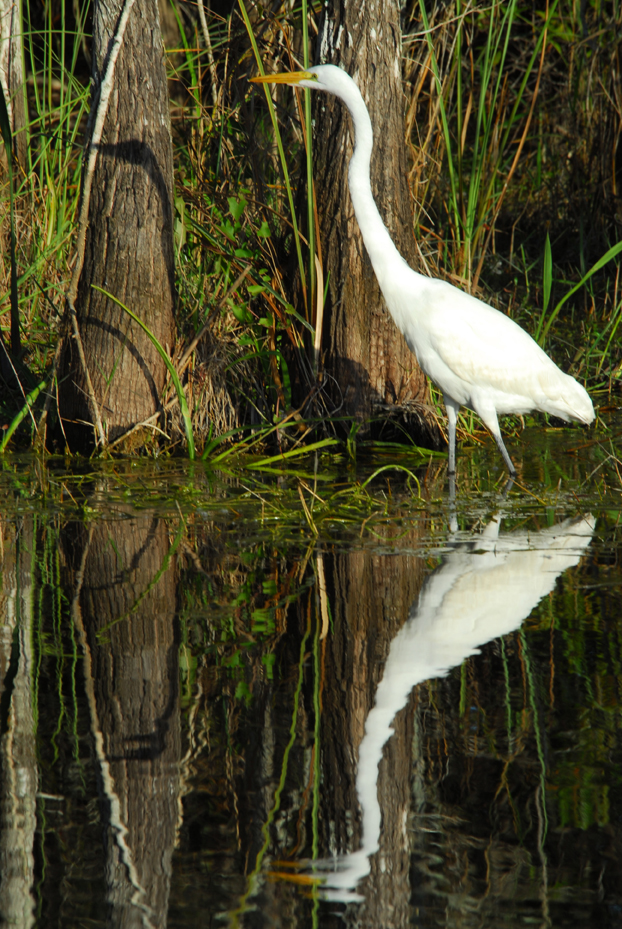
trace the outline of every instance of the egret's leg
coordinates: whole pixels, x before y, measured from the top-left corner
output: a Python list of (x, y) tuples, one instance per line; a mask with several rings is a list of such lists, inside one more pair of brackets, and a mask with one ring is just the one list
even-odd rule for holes
[(502, 438), (500, 430), (498, 428), (497, 434), (492, 434), (505, 461), (511, 476), (516, 475), (516, 469), (508, 453)]
[(481, 409), (481, 407), (476, 411), (491, 433), (503, 457), (511, 476), (516, 475), (516, 469), (511, 459), (503, 441), (498, 421), (496, 410), (492, 409)]
[(449, 444), (448, 456), (449, 474), (455, 473), (456, 453), (456, 430), (457, 416), (459, 409), (459, 404), (455, 403), (452, 399), (444, 395), (444, 401), (446, 408), (448, 420), (448, 446)]

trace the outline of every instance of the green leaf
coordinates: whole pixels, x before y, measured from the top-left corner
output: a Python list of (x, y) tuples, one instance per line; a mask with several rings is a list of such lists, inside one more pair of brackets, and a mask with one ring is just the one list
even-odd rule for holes
[(267, 221), (264, 220), (259, 228), (256, 233), (259, 237), (266, 238), (270, 237), (271, 231)]
[(236, 222), (239, 220), (244, 212), (247, 202), (243, 196), (238, 199), (232, 197), (228, 198), (229, 209), (231, 214)]
[(325, 439), (306, 446), (301, 446), (284, 453), (263, 459), (258, 462), (246, 465), (250, 469), (261, 468), (269, 464), (299, 456), (326, 447), (339, 444), (338, 440), (334, 439)]
[(245, 324), (250, 324), (253, 320), (253, 316), (245, 306), (241, 306), (231, 305), (230, 309), (234, 316), (240, 323)]

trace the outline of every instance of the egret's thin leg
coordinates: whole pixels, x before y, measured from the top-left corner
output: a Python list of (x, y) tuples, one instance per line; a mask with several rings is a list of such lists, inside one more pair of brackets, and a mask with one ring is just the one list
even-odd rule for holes
[(493, 420), (493, 416), (481, 417), (490, 431), (501, 453), (508, 468), (509, 474), (513, 477), (516, 473), (516, 469), (511, 459), (503, 441), (496, 413), (495, 411)]
[(496, 443), (505, 461), (511, 476), (516, 475), (516, 469), (508, 453), (502, 438), (500, 431), (498, 431), (497, 434), (493, 433)]
[(456, 430), (457, 416), (459, 409), (459, 404), (457, 404), (450, 398), (444, 395), (444, 401), (447, 413), (448, 421), (448, 443), (449, 447), (448, 456), (448, 465), (450, 474), (455, 473), (456, 467)]
[(511, 476), (516, 475), (516, 469), (508, 453), (502, 438), (497, 415), (495, 408), (486, 404), (478, 403), (475, 410), (491, 433), (503, 457)]

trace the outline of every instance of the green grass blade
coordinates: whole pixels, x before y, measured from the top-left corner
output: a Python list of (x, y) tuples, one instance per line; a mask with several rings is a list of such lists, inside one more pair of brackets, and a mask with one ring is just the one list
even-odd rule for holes
[(484, 181), (487, 167), (491, 171), (493, 182), (497, 173), (493, 164), (488, 164), (490, 145), (495, 123), (495, 114), (503, 82), (504, 69), (517, 2), (513, 0), (504, 10), (500, 24), (496, 22), (495, 15), (498, 8), (493, 4), (487, 38), (480, 69), (481, 81), (477, 111), (472, 171), (467, 202), (465, 240), (470, 253), (478, 237), (478, 232), (484, 222), (489, 198), (484, 190)]
[(26, 397), (26, 401), (23, 407), (15, 417), (7, 429), (0, 445), (0, 454), (3, 454), (7, 445), (15, 431), (24, 419), (31, 412), (32, 406), (41, 392), (47, 385), (47, 380), (42, 380)]
[[(461, 238), (461, 227), (454, 164), (452, 150), (451, 137), (443, 93), (443, 88), (440, 76), (437, 59), (424, 0), (418, 0), (427, 43), (430, 54), (430, 59), (439, 97), (439, 105), (447, 156), (447, 163), (452, 195), (452, 206), (454, 217), (456, 236)], [(457, 245), (461, 244), (458, 239)]]
[(547, 233), (545, 244), (543, 266), (543, 314), (547, 311), (550, 298), (552, 285), (552, 254), (549, 234)]
[(3, 88), (0, 82), (0, 128), (5, 146), (8, 168), (9, 194), (10, 240), (11, 293), (10, 306), (11, 336), (11, 350), (13, 357), (17, 358), (20, 352), (19, 310), (18, 301), (14, 205), (12, 132)]
[(188, 455), (191, 461), (195, 459), (195, 449), (191, 417), (182, 384), (176, 371), (165, 350), (158, 340), (140, 318), (125, 306), (121, 301), (104, 289), (96, 285), (90, 285), (96, 290), (108, 297), (128, 314), (143, 330), (159, 353), (165, 364), (175, 387), (184, 423), (188, 447)]
[[(268, 107), (274, 131), (285, 183), (294, 233), (294, 237), (304, 299), (308, 313), (309, 309), (307, 294), (306, 278), (302, 253), (301, 241), (296, 218), (293, 196), (286, 159), (276, 114), (269, 87), (264, 84), (264, 89)], [(259, 71), (261, 75), (265, 73), (250, 20), (243, 0), (238, 0), (244, 22), (249, 36)]]
[[(309, 253), (309, 312), (313, 315), (316, 302), (315, 294), (316, 286), (315, 252), (316, 248), (315, 243), (314, 198), (313, 171), (311, 101), (311, 91), (308, 87), (304, 91), (306, 138), (307, 199), (307, 214)], [(309, 68), (309, 54), (308, 21), (307, 0), (302, 0), (303, 50), (303, 63), (305, 70)]]
[(550, 315), (541, 335), (537, 340), (541, 346), (543, 345), (549, 331), (565, 302), (578, 290), (598, 271), (611, 260), (622, 251), (622, 240), (609, 249), (592, 267), (575, 286), (570, 289), (566, 294), (558, 303)]
[(409, 477), (413, 479), (417, 486), (420, 497), (421, 495), (421, 486), (419, 481), (415, 474), (409, 469), (404, 466), (395, 464), (389, 464), (376, 469), (361, 486), (361, 489), (365, 489), (369, 483), (382, 473), (388, 470), (397, 470), (405, 472)]
[(248, 469), (254, 469), (263, 467), (276, 462), (299, 456), (299, 455), (308, 454), (318, 449), (340, 444), (337, 439), (324, 439), (310, 445), (304, 445), (286, 452), (263, 459), (258, 462), (247, 465)]

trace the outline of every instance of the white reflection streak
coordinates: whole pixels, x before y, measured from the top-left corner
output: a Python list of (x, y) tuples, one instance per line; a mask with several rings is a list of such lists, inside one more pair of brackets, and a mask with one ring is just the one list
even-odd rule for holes
[(375, 704), (367, 717), (364, 736), (360, 746), (356, 787), (362, 815), (362, 845), (358, 851), (340, 857), (332, 864), (337, 870), (324, 876), (321, 894), (325, 899), (347, 902), (365, 899), (354, 890), (360, 881), (370, 873), (372, 856), (380, 847), (381, 813), (377, 790), (378, 770), (385, 744), (393, 733), (392, 720), (405, 705), (412, 689), (418, 683), (444, 675), (452, 668), (479, 651), (478, 647), (517, 628), (540, 600), (552, 590), (558, 575), (578, 562), (591, 541), (595, 519), (589, 515), (577, 520), (569, 519), (554, 527), (537, 532), (517, 532), (499, 535), (501, 517), (494, 518), (479, 535), (454, 533), (449, 543), (455, 550), (444, 556), (443, 564), (425, 581), (418, 599), (411, 608), (408, 620), (392, 641), (383, 676), (377, 688)]

